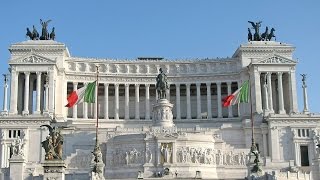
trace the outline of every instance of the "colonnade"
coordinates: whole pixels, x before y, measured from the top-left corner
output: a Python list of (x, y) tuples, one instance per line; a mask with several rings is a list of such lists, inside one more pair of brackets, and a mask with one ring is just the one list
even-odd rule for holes
[[(233, 108), (231, 106), (227, 108), (227, 115), (223, 116), (222, 97), (232, 93), (232, 81), (228, 82), (215, 82), (193, 83), (176, 83), (170, 85), (173, 91), (168, 90), (166, 93), (167, 95), (167, 99), (174, 98), (175, 112), (174, 117), (177, 119), (182, 119), (182, 108), (187, 107), (183, 112), (186, 112), (186, 119), (193, 119), (191, 118), (201, 119), (205, 118), (210, 120), (213, 116), (213, 111), (212, 104), (216, 103), (217, 113), (214, 117), (221, 118), (225, 117), (230, 118), (237, 116), (238, 112), (233, 112)], [(151, 103), (155, 102), (157, 95), (154, 88), (154, 84), (138, 84), (136, 83), (132, 84), (126, 83), (122, 84), (118, 83), (99, 83), (100, 90), (99, 99), (99, 104), (103, 106), (103, 109), (100, 109), (99, 118), (110, 119), (110, 112), (113, 112), (113, 119), (120, 119), (120, 108), (124, 108), (124, 119), (129, 120), (134, 115), (133, 119), (139, 120), (142, 116), (146, 120), (150, 119), (150, 115), (152, 114), (152, 110)], [(88, 104), (84, 102), (83, 110), (82, 116), (78, 114), (79, 105), (75, 105), (71, 113), (69, 112), (69, 117), (76, 118), (88, 118)], [(124, 86), (124, 105), (120, 107), (119, 86), (123, 89)], [(69, 86), (69, 92), (73, 91), (79, 88), (78, 84), (85, 85), (87, 83), (77, 82), (72, 82), (73, 88)], [(196, 99), (195, 104), (192, 100), (191, 96), (191, 86), (196, 85)], [(212, 84), (216, 85), (217, 98), (215, 102), (212, 102)], [(114, 95), (111, 97), (114, 101), (111, 106), (109, 103), (111, 102), (109, 94), (110, 86), (114, 87), (113, 91)], [(221, 84), (224, 83), (227, 85), (227, 92), (222, 93)], [(201, 90), (205, 90), (206, 87), (206, 102), (200, 102), (205, 100), (201, 95)], [(196, 117), (193, 117), (191, 112), (196, 105)], [(184, 86), (184, 96), (181, 95), (181, 87)], [(181, 98), (185, 99), (186, 105), (182, 105)], [(129, 97), (129, 90), (131, 93), (134, 89), (134, 95)], [(207, 106), (206, 110), (200, 106), (203, 104)], [(146, 107), (142, 113), (140, 106)], [(130, 115), (130, 110), (134, 109), (132, 115), (132, 111)], [(151, 100), (150, 94), (154, 95)], [(130, 85), (135, 87), (130, 89)], [(135, 101), (130, 104), (130, 100)], [(169, 94), (175, 92), (175, 95)], [(94, 118), (96, 113), (94, 110)], [(149, 88), (153, 85), (152, 89)], [(71, 85), (70, 81), (68, 85)], [(139, 100), (143, 99), (143, 101)]]

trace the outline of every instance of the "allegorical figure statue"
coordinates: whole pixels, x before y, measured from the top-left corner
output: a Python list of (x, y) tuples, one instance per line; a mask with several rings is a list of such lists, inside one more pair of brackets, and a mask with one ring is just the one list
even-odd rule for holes
[(161, 148), (161, 152), (163, 156), (165, 164), (166, 163), (170, 163), (171, 154), (172, 152), (167, 143), (165, 148), (162, 144)]
[(53, 127), (49, 125), (42, 125), (39, 127), (47, 127), (49, 131), (49, 136), (46, 137), (46, 140), (41, 143), (43, 148), (45, 149), (45, 160), (51, 160), (58, 159), (62, 159), (62, 153), (63, 141), (63, 137), (60, 133), (61, 128), (55, 127)]
[(40, 39), (41, 40), (48, 40), (49, 38), (49, 34), (47, 28), (48, 24), (51, 20), (46, 21), (42, 21), (42, 19), (40, 19), (40, 23), (42, 26), (42, 33)]
[(306, 78), (307, 74), (299, 74), (302, 76), (302, 80), (303, 86), (307, 87), (306, 86)]
[(167, 77), (164, 73), (161, 67), (159, 70), (159, 72), (160, 72), (157, 77), (156, 80), (156, 89), (158, 94), (158, 98), (161, 99), (166, 99), (166, 90), (168, 90), (169, 89), (167, 81)]
[(247, 21), (253, 26), (251, 27), (255, 30), (254, 37), (254, 41), (260, 41), (261, 39), (259, 32), (259, 30), (261, 26), (262, 21), (257, 22)]
[(24, 146), (25, 144), (22, 139), (18, 136), (17, 139), (14, 140), (14, 142), (12, 142), (11, 147), (10, 146), (11, 150), (12, 156), (24, 156)]

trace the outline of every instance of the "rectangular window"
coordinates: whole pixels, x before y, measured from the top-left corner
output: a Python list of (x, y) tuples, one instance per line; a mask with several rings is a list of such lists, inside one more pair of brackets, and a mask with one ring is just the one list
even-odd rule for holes
[(309, 161), (308, 150), (308, 146), (300, 146), (301, 160), (301, 166), (309, 166)]

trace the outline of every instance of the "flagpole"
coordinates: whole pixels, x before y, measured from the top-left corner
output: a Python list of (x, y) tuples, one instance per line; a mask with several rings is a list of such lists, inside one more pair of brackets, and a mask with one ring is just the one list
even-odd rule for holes
[(251, 84), (251, 79), (249, 67), (248, 66), (249, 80), (249, 88), (250, 104), (250, 112), (251, 124), (252, 136), (252, 140), (251, 151), (255, 151), (256, 149), (256, 147), (254, 137), (254, 125), (253, 110), (252, 100), (252, 96), (251, 91), (252, 93)]

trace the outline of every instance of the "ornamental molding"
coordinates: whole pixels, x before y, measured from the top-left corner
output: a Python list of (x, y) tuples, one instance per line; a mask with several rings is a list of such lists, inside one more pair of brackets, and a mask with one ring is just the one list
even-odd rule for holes
[(9, 64), (20, 64), (18, 65), (25, 64), (39, 64), (54, 65), (56, 64), (55, 60), (50, 59), (46, 57), (41, 56), (36, 54), (29, 54), (27, 55), (22, 57), (16, 58), (18, 59), (13, 59), (9, 61)]
[(269, 56), (264, 58), (263, 59), (258, 61), (259, 62), (252, 63), (255, 64), (288, 64), (293, 65), (291, 64), (296, 64), (297, 62), (293, 60), (276, 54), (273, 54)]

